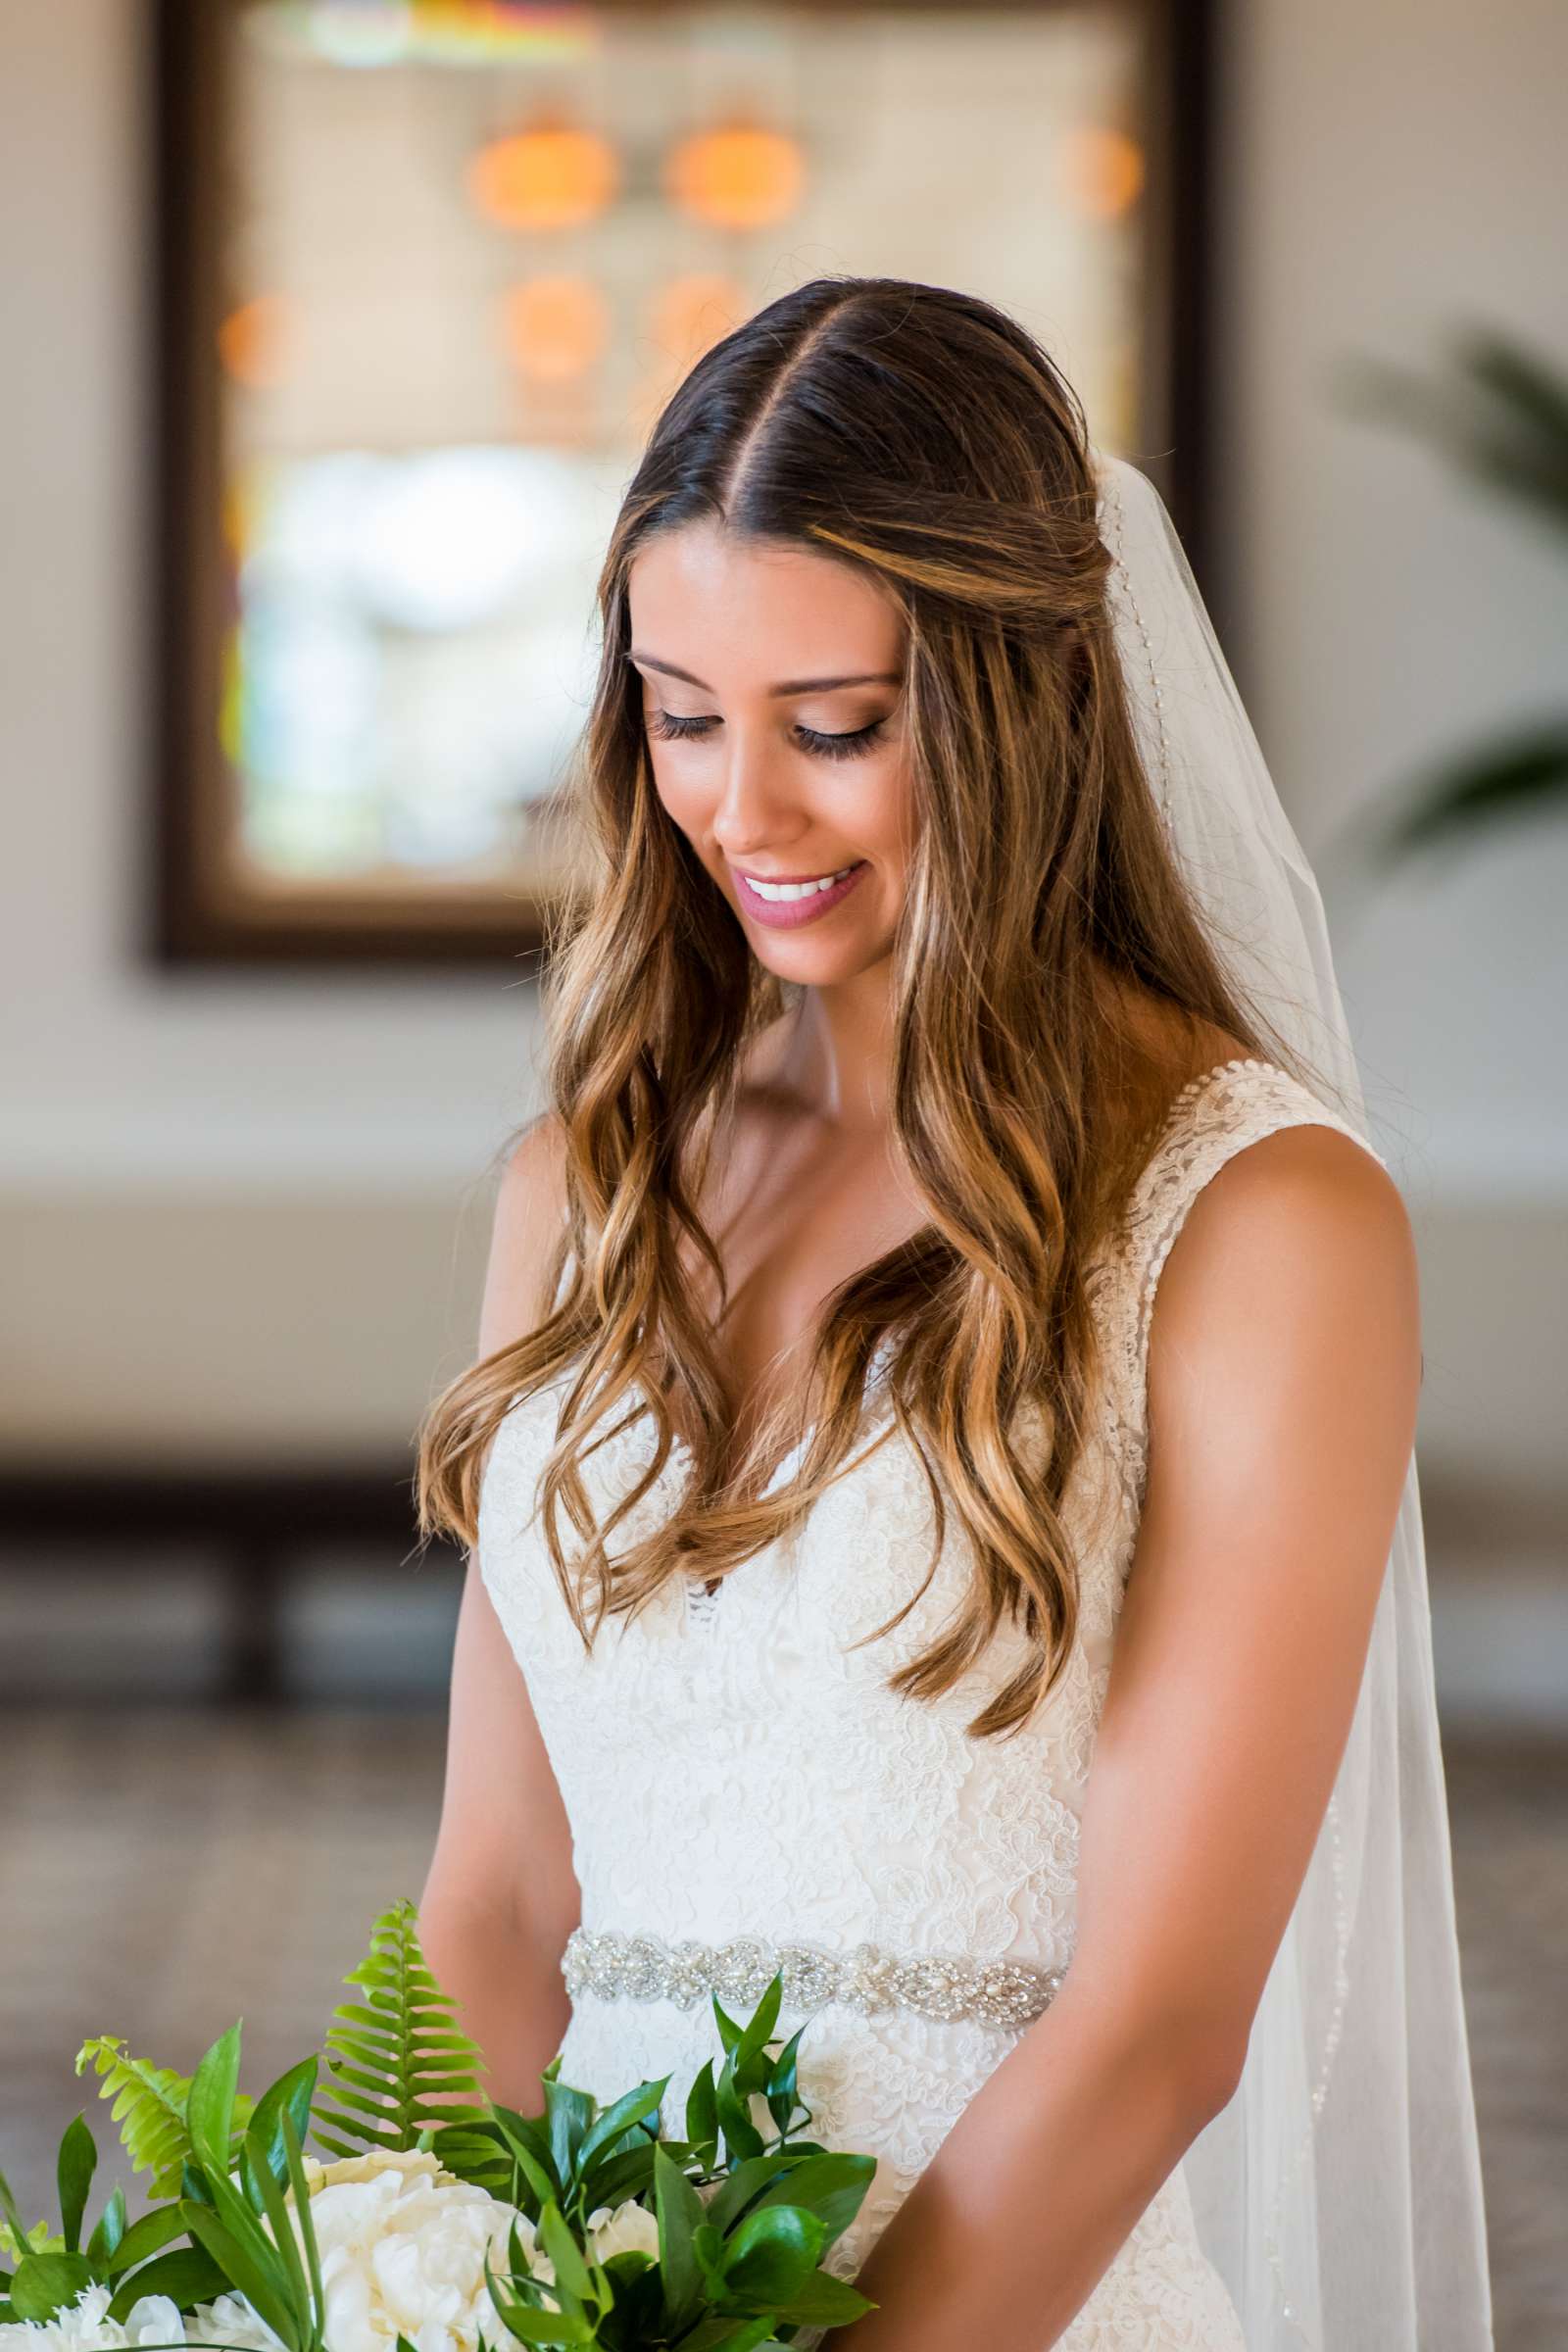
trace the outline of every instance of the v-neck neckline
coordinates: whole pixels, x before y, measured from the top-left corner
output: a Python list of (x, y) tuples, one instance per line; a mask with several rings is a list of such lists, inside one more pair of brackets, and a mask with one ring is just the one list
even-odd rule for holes
[[(1152, 1125), (1128, 1205), (1135, 1203), (1153, 1165), (1161, 1156), (1185, 1111), (1208, 1087), (1235, 1071), (1251, 1067), (1279, 1072), (1280, 1065), (1260, 1056), (1233, 1056), (1193, 1076), (1172, 1096), (1159, 1119)], [(709, 1624), (716, 1617), (724, 1587), (765, 1553), (748, 1557), (710, 1587), (683, 1577), (682, 1617), (686, 1626)], [(820, 1424), (817, 1418), (776, 1463), (755, 1499), (764, 1499), (798, 1465), (809, 1447)], [(882, 1387), (886, 1361), (893, 1351), (893, 1337), (886, 1334), (871, 1354), (862, 1383), (861, 1418)], [(689, 1472), (694, 1457), (691, 1444), (680, 1432), (671, 1428), (668, 1459)], [(635, 1379), (629, 1384), (648, 1415), (654, 1411), (651, 1394), (645, 1382)], [(878, 1432), (889, 1417), (884, 1397), (864, 1436)], [(1107, 1255), (1113, 1252), (1108, 1238), (1100, 1247)], [(564, 1285), (564, 1267), (557, 1289), (557, 1301)]]
[[(709, 1624), (715, 1618), (725, 1587), (766, 1553), (743, 1560), (710, 1587), (683, 1577), (683, 1622), (689, 1626)], [(888, 1334), (873, 1350), (862, 1379), (861, 1421), (875, 1398), (879, 1401), (875, 1419), (859, 1434), (868, 1435), (880, 1429), (888, 1417), (883, 1375), (893, 1351), (893, 1338)], [(763, 1500), (791, 1474), (808, 1451), (821, 1422), (816, 1418), (776, 1463), (755, 1499)], [(679, 1431), (670, 1430), (670, 1459), (689, 1471), (694, 1457), (691, 1444)], [(641, 1381), (633, 1382), (648, 1412), (653, 1410), (647, 1388)]]

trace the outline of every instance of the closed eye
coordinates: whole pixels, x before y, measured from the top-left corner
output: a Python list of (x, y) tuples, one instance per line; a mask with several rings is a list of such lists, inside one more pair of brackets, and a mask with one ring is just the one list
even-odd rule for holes
[[(792, 730), (804, 749), (814, 756), (836, 759), (861, 756), (871, 749), (883, 732), (886, 722), (880, 718), (859, 729), (845, 733), (826, 733), (799, 724)], [(649, 713), (652, 733), (665, 740), (701, 740), (718, 722), (710, 717), (679, 717), (658, 709)]]

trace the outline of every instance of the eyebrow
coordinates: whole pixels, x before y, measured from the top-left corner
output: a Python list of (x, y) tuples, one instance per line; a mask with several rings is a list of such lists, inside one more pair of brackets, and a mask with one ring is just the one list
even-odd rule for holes
[[(766, 692), (775, 697), (827, 691), (843, 687), (871, 683), (902, 684), (902, 671), (886, 671), (838, 676), (787, 680), (770, 686)], [(714, 691), (708, 683), (678, 665), (632, 648), (627, 658), (650, 668), (671, 675), (710, 693)]]

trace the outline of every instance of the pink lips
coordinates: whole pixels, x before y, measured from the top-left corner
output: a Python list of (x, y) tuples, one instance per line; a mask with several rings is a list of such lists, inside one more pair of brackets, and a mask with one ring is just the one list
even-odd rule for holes
[(769, 928), (794, 928), (813, 920), (840, 903), (856, 885), (866, 868), (865, 860), (860, 860), (838, 882), (829, 888), (801, 899), (789, 901), (767, 900), (752, 888), (744, 874), (732, 866), (743, 908), (758, 921)]

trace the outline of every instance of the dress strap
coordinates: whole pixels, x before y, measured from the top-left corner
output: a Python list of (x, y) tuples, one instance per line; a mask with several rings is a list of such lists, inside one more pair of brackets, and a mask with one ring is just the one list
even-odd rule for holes
[(1241, 1151), (1287, 1126), (1321, 1125), (1343, 1132), (1387, 1169), (1387, 1163), (1349, 1120), (1328, 1106), (1300, 1081), (1272, 1061), (1245, 1056), (1218, 1065), (1189, 1082), (1174, 1099), (1125, 1209), (1104, 1301), (1102, 1337), (1107, 1349), (1117, 1423), (1140, 1494), (1146, 1454), (1148, 1347), (1160, 1275), (1194, 1201), (1223, 1166)]

